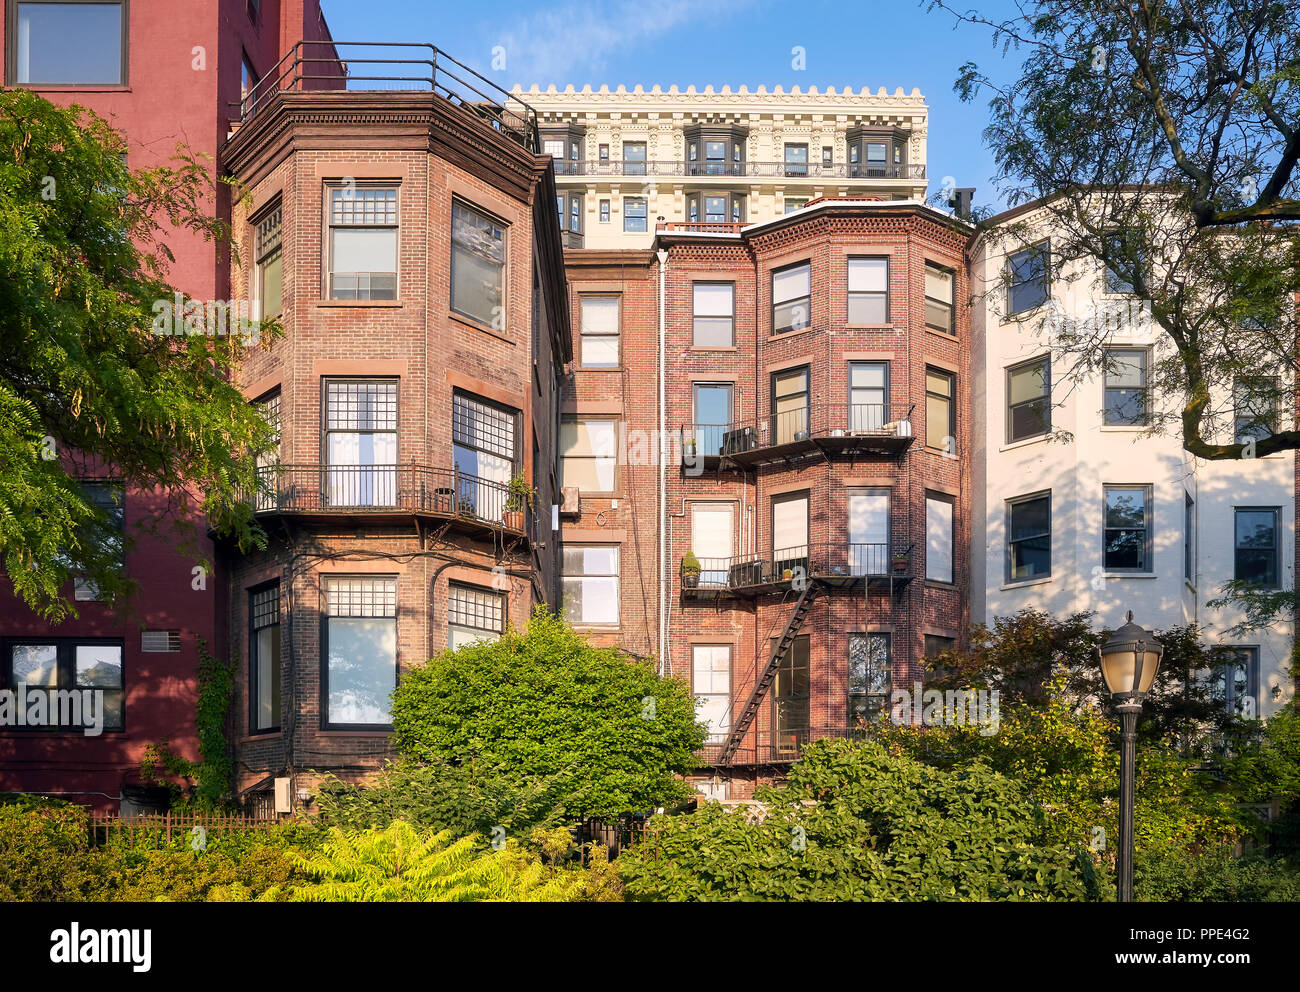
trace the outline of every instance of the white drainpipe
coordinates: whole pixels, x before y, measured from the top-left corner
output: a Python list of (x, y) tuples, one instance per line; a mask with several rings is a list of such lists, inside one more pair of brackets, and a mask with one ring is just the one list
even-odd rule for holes
[(667, 471), (666, 408), (666, 298), (666, 267), (668, 252), (661, 248), (656, 253), (659, 265), (658, 379), (659, 431), (659, 477), (658, 481), (659, 515), (659, 666), (661, 675), (669, 672), (667, 616), (669, 589), (669, 575), (667, 557), (667, 495), (666, 491)]

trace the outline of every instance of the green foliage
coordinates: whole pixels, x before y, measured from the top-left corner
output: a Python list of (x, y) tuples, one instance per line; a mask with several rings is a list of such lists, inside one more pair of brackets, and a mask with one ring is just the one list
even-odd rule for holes
[(37, 801), (21, 798), (17, 801), (0, 804), (0, 902), (31, 901), (84, 901), (86, 892), (94, 892), (101, 886), (104, 867), (97, 859), (87, 857), (88, 821), (85, 809), (56, 802)]
[(709, 803), (689, 816), (653, 818), (651, 837), (621, 854), (618, 863), (630, 897), (645, 900), (1081, 900), (1089, 897), (1087, 865), (1077, 851), (1050, 839), (1044, 813), (1015, 781), (979, 765), (948, 771), (893, 754), (874, 743), (823, 740), (808, 747), (784, 786), (759, 789), (762, 812), (757, 817)]
[(516, 473), (510, 480), (507, 486), (507, 495), (505, 503), (505, 510), (516, 511), (523, 510), (534, 505), (537, 495), (536, 489), (529, 485), (526, 476), (521, 473)]
[(154, 335), (155, 302), (174, 299), (164, 275), (173, 259), (167, 243), (178, 231), (211, 239), (228, 238), (226, 226), (212, 219), (212, 167), (180, 150), (169, 166), (131, 172), (121, 162), (125, 139), (84, 107), (58, 108), (29, 90), (0, 91), (0, 352), (6, 357), (0, 372), (0, 564), (19, 598), (49, 621), (77, 615), (67, 581), (74, 572), (90, 579), (106, 599), (121, 603), (132, 586), (119, 567), (122, 544), (109, 517), (88, 500), (75, 478), (107, 464), (118, 477), (162, 497), (132, 504), (131, 529), (165, 530), (178, 548), (202, 556), (192, 510), (196, 493), (211, 524), (244, 548), (265, 542), (245, 498), (257, 485), (254, 454), (270, 447), (273, 433), (233, 383), (244, 342), (239, 337)]
[(1240, 802), (1259, 803), (1278, 797), (1287, 805), (1300, 797), (1300, 711), (1292, 705), (1276, 713), (1261, 724), (1255, 724), (1253, 736), (1237, 745), (1226, 763), (1225, 772)]
[(616, 650), (594, 647), (562, 621), (538, 609), (523, 633), (511, 630), (498, 642), (477, 644), (447, 652), (405, 674), (393, 701), (393, 745), (400, 754), (418, 761), (481, 762), (488, 768), (504, 768), (525, 780), (546, 781), (558, 776), (570, 782), (570, 791), (559, 808), (564, 816), (586, 815), (606, 818), (676, 803), (690, 794), (676, 774), (690, 770), (707, 732), (696, 720), (694, 700), (684, 680), (659, 678), (651, 662), (630, 658)]
[(683, 573), (688, 573), (699, 574), (701, 570), (701, 566), (699, 560), (696, 556), (693, 551), (688, 551), (684, 556), (682, 562), (681, 569)]
[(1134, 864), (1134, 897), (1139, 901), (1162, 902), (1300, 902), (1300, 865), (1292, 862), (1251, 857), (1234, 859), (1225, 850), (1216, 849), (1194, 857), (1182, 855), (1140, 858)]
[(321, 821), (348, 830), (388, 826), (396, 820), (403, 820), (416, 827), (448, 830), (457, 837), (473, 833), (489, 834), (500, 825), (510, 837), (528, 836), (534, 829), (554, 827), (562, 822), (561, 808), (575, 788), (575, 773), (572, 769), (536, 780), (488, 764), (485, 760), (472, 758), (460, 765), (437, 759), (424, 763), (407, 760), (392, 762), (364, 784), (347, 783), (328, 775), (317, 793)]
[[(290, 901), (327, 902), (423, 901), (430, 902), (562, 902), (591, 898), (609, 874), (605, 868), (598, 874), (581, 870), (547, 867), (540, 859), (509, 843), (499, 851), (484, 853), (479, 846), (481, 838), (470, 836), (454, 839), (449, 831), (423, 832), (399, 819), (387, 828), (350, 833), (334, 827), (321, 849), (308, 855), (290, 854), (294, 866), (314, 880), (308, 884), (293, 886), (286, 893)], [(273, 890), (262, 898), (279, 898), (281, 893)]]
[(92, 851), (88, 856), (108, 865), (99, 887), (87, 895), (97, 901), (156, 902), (243, 901), (256, 898), (274, 899), (276, 894), (301, 878), (287, 852), (269, 846), (257, 845), (238, 856), (213, 850)]

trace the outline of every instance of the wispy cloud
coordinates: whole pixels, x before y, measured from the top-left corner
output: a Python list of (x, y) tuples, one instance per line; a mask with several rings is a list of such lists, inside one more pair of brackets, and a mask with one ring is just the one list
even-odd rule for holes
[(617, 67), (620, 57), (666, 36), (675, 35), (674, 43), (681, 43), (683, 32), (688, 26), (732, 18), (754, 6), (754, 0), (590, 0), (586, 2), (570, 2), (535, 11), (497, 36), (507, 58), (506, 76), (522, 85), (579, 83), (606, 73), (612, 66)]

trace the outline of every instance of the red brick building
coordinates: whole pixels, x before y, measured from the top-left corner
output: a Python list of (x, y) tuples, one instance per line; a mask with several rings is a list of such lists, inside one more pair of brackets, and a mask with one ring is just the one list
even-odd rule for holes
[[(80, 616), (55, 627), (44, 622), (13, 596), (8, 580), (0, 576), (0, 687), (13, 688), (54, 666), (63, 688), (74, 688), (78, 667), (92, 662), (106, 686), (113, 717), (102, 736), (86, 737), (78, 730), (0, 730), (0, 791), (41, 792), (112, 809), (138, 801), (139, 769), (146, 745), (166, 739), (183, 757), (198, 758), (194, 721), (200, 641), (219, 656), (226, 651), (221, 575), (195, 576), (196, 562), (138, 524), (158, 497), (122, 484), (109, 470), (89, 482), (119, 511), (132, 542), (125, 555), (125, 572), (140, 585), (130, 611), (118, 615), (84, 588), (75, 593)], [(250, 79), (269, 73), (297, 40), (330, 38), (317, 0), (224, 0), (187, 4), (181, 17), (173, 0), (95, 0), (73, 4), (62, 0), (4, 0), (0, 34), (5, 86), (31, 89), (57, 104), (82, 104), (107, 119), (127, 136), (129, 167), (146, 168), (166, 163), (181, 142), (193, 153), (207, 157), (216, 178), (220, 150)], [(175, 258), (167, 278), (190, 297), (203, 301), (229, 298), (229, 263), (211, 242), (179, 230), (168, 241)], [(218, 217), (230, 217), (228, 192), (211, 206)], [(195, 515), (196, 537), (204, 544), (206, 529)]]
[[(240, 796), (264, 799), (276, 778), (292, 777), (294, 793), (315, 787), (310, 771), (354, 778), (375, 769), (389, 748), (389, 696), (402, 671), (445, 649), (523, 625), (535, 604), (557, 601), (558, 557), (550, 510), (558, 498), (555, 444), (559, 381), (570, 343), (561, 246), (550, 160), (539, 153), (530, 109), (499, 92), (500, 104), (479, 99), (492, 85), (475, 77), (476, 99), (463, 101), (433, 92), (311, 91), (310, 80), (294, 75), (264, 96), (223, 149), (223, 163), (250, 191), (233, 218), (242, 256), (233, 268), (235, 294), (282, 318), (285, 337), (245, 361), (239, 384), (280, 425), (280, 458), (267, 464), (256, 510), (270, 538), (265, 552), (229, 553), (226, 598), (239, 676), (233, 719)], [(523, 487), (536, 489), (538, 514), (517, 497)], [(416, 62), (384, 71), (420, 71)]]
[[(969, 363), (963, 258), (969, 227), (918, 203), (824, 200), (758, 226), (663, 224), (652, 252), (568, 251), (576, 371), (564, 398), (563, 485), (581, 490), (563, 530), (565, 610), (571, 620), (597, 637), (661, 658), (665, 671), (690, 680), (709, 726), (707, 792), (741, 799), (758, 778), (778, 773), (810, 738), (851, 733), (857, 718), (889, 703), (889, 692), (921, 678), (923, 658), (962, 638), (968, 612)], [(664, 435), (657, 417), (661, 283), (663, 312)], [(663, 511), (659, 506), (659, 437), (667, 454)]]

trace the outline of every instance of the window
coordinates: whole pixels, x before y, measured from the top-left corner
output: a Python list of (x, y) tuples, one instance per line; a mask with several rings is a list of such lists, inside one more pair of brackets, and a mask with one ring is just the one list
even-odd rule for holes
[(1040, 244), (1010, 255), (1007, 270), (1008, 316), (1016, 315), (1033, 309), (1046, 302), (1051, 293), (1049, 266), (1050, 252), (1048, 242)]
[(1007, 369), (1007, 442), (1013, 442), (1050, 433), (1051, 428), (1050, 369), (1050, 356), (1044, 356)]
[(854, 432), (880, 431), (889, 419), (889, 362), (851, 362), (848, 367), (850, 416), (849, 420), (850, 430)]
[(1147, 352), (1143, 349), (1107, 349), (1105, 353), (1103, 424), (1111, 426), (1138, 426), (1147, 424)]
[(395, 186), (332, 186), (328, 187), (329, 204), (329, 298), (336, 300), (393, 300), (397, 299), (398, 239), (398, 192)]
[(450, 582), (448, 594), (448, 647), (454, 650), (474, 644), (497, 641), (505, 631), (506, 596), (491, 590)]
[(10, 2), (7, 24), (7, 83), (26, 85), (125, 85), (127, 81), (128, 26), (125, 3), (96, 0), (73, 2), (66, 0)]
[(276, 732), (279, 728), (281, 705), (281, 645), (280, 622), (280, 590), (278, 582), (249, 591), (250, 634), (249, 647), (249, 673), (250, 729), (252, 733)]
[(1136, 232), (1111, 231), (1105, 237), (1105, 252), (1113, 261), (1105, 267), (1105, 292), (1113, 294), (1133, 294), (1135, 290), (1132, 282), (1116, 272), (1114, 266), (1126, 271), (1131, 271), (1135, 265), (1140, 271), (1145, 269), (1145, 255)]
[(280, 406), (281, 395), (278, 389), (253, 403), (273, 431), (272, 446), (256, 455), (256, 465), (259, 482), (259, 490), (257, 507), (260, 511), (274, 509), (278, 506), (279, 490), (278, 468), (281, 460), (281, 421)]
[[(114, 483), (86, 482), (80, 484), (84, 497), (104, 515), (103, 523), (93, 522), (85, 529), (82, 538), (85, 543), (101, 547), (106, 546), (116, 551), (119, 571), (125, 569), (125, 499), (123, 486)], [(74, 580), (74, 601), (100, 602), (102, 597), (98, 587), (90, 580), (76, 573), (76, 566), (73, 562)]]
[(1252, 440), (1262, 440), (1276, 433), (1278, 421), (1278, 379), (1270, 376), (1246, 376), (1235, 379), (1233, 392), (1234, 402), (1234, 438), (1236, 444), (1245, 444)]
[(624, 175), (633, 176), (643, 176), (647, 174), (647, 146), (645, 142), (624, 142), (622, 147), (623, 153)]
[(701, 569), (697, 585), (707, 587), (726, 587), (733, 554), (733, 506), (728, 503), (693, 502), (691, 506), (691, 549), (700, 563)]
[(725, 175), (727, 164), (727, 141), (705, 141), (705, 174), (710, 175)]
[(279, 315), (282, 310), (283, 271), (282, 266), (282, 205), (277, 201), (255, 224), (255, 291), (257, 295), (257, 313), (260, 320)]
[(954, 274), (927, 262), (925, 270), (926, 326), (937, 331), (955, 336), (956, 332), (953, 321), (954, 299)]
[(955, 393), (956, 377), (952, 373), (926, 366), (926, 446), (952, 455), (956, 455), (956, 416)]
[(730, 347), (734, 345), (734, 304), (735, 288), (733, 283), (695, 282), (693, 286), (693, 347)]
[(451, 310), (499, 330), (505, 329), (503, 302), (505, 266), (505, 228), (488, 216), (457, 201), (452, 206), (451, 287)]
[(624, 216), (624, 231), (628, 233), (644, 233), (648, 231), (647, 201), (643, 198), (625, 198), (623, 202)]
[[(28, 703), (24, 716), (29, 728), (60, 730), (82, 734), (97, 723), (95, 714), (102, 714), (102, 730), (119, 731), (124, 729), (123, 643), (119, 640), (83, 639), (50, 639), (39, 641), (10, 641), (5, 651), (0, 680), (6, 689), (15, 693), (26, 691)], [(38, 722), (32, 710), (32, 697), (43, 690), (47, 694), (44, 722)], [(88, 698), (86, 692), (100, 694)], [(19, 729), (10, 725), (5, 731)]]
[(1280, 509), (1276, 507), (1244, 508), (1234, 509), (1235, 525), (1235, 547), (1234, 580), (1263, 588), (1279, 588), (1280, 556), (1279, 527)]
[(517, 435), (518, 412), (456, 390), (453, 394), (452, 427), (454, 464), (457, 474), (456, 506), (458, 510), (468, 510), (482, 520), (501, 521), (506, 509), (507, 488), (517, 465)]
[(694, 383), (693, 388), (694, 414), (694, 438), (700, 455), (720, 455), (732, 429), (733, 385), (725, 383)]
[(807, 366), (772, 374), (772, 438), (774, 444), (779, 445), (805, 440), (809, 437), (809, 370)]
[(785, 144), (784, 151), (785, 175), (789, 177), (808, 176), (808, 146), (804, 144)]
[(1215, 673), (1215, 683), (1212, 690), (1214, 698), (1220, 701), (1227, 712), (1243, 719), (1254, 719), (1259, 713), (1259, 688), (1260, 676), (1259, 647), (1234, 647), (1228, 650), (1225, 662)]
[(880, 576), (890, 574), (891, 548), (890, 534), (891, 526), (891, 489), (882, 487), (848, 490), (848, 533), (850, 573), (855, 576)]
[(609, 164), (610, 152), (610, 145), (607, 143), (600, 143), (598, 146), (598, 160), (600, 164), (605, 165)]
[(926, 493), (927, 550), (926, 555), (926, 580), (950, 584), (954, 582), (954, 499), (950, 496)]
[[(774, 729), (773, 745), (777, 756), (793, 756), (809, 738), (810, 708), (810, 635), (798, 635), (776, 668), (773, 696), (772, 725)], [(771, 647), (775, 649), (777, 641), (773, 638)]]
[(772, 303), (772, 333), (777, 334), (804, 329), (810, 326), (811, 276), (811, 262), (802, 262), (771, 272)]
[(1151, 572), (1151, 521), (1150, 502), (1151, 490), (1149, 486), (1105, 486), (1104, 491), (1104, 506), (1103, 565), (1106, 571)]
[(792, 574), (791, 579), (798, 568), (807, 573), (809, 549), (809, 495), (807, 491), (773, 496), (771, 504), (772, 546), (774, 567), (781, 578), (788, 569)]
[(849, 634), (848, 643), (849, 661), (847, 711), (849, 731), (861, 729), (861, 724), (874, 722), (881, 713), (888, 712), (892, 682), (890, 640), (889, 633)]
[(731, 729), (731, 687), (730, 683), (731, 645), (692, 645), (692, 684), (696, 705), (696, 718), (706, 726), (708, 733), (705, 743), (717, 745), (726, 741)]
[(398, 380), (369, 379), (365, 380), (325, 380), (325, 453), (328, 467), (326, 497), (330, 506), (364, 507), (394, 505), (396, 497)]
[(615, 492), (617, 459), (618, 421), (612, 420), (565, 418), (561, 425), (561, 486), (577, 486), (581, 492), (611, 494)]
[(1184, 562), (1185, 579), (1190, 583), (1195, 584), (1195, 504), (1191, 495), (1185, 492)]
[(886, 324), (889, 319), (888, 292), (889, 274), (889, 258), (850, 257), (847, 262), (847, 320), (849, 324)]
[(788, 197), (783, 197), (783, 209), (785, 214), (789, 214), (804, 207), (809, 202), (808, 198)]
[(560, 229), (579, 235), (582, 231), (583, 198), (581, 194), (571, 194), (567, 196), (563, 194), (558, 194), (557, 201)]
[(261, 0), (247, 0), (247, 11), (250, 21), (255, 23), (259, 19), (260, 11), (260, 6)]
[(565, 546), (562, 552), (562, 588), (564, 615), (569, 622), (578, 625), (616, 625), (619, 621), (619, 564), (620, 550), (618, 546)]
[(1050, 492), (1021, 497), (1008, 501), (1008, 555), (1007, 582), (1015, 582), (1044, 578), (1051, 575), (1051, 499)]
[(322, 656), (324, 660), (322, 721), (325, 728), (340, 727), (386, 729), (391, 723), (390, 697), (397, 684), (398, 671), (396, 617), (397, 578), (392, 576), (365, 576), (343, 577), (327, 576), (323, 578), (325, 606)]
[(241, 61), (241, 112), (249, 116), (256, 108), (256, 91), (259, 75), (245, 51)]
[(583, 368), (617, 368), (620, 360), (620, 297), (581, 297), (580, 362)]
[(823, 146), (822, 151), (822, 163), (823, 167), (830, 167), (833, 163), (833, 148), (830, 146)]
[(601, 223), (609, 223), (611, 218), (611, 201), (608, 199), (601, 199), (599, 202), (599, 218)]
[(936, 658), (945, 653), (956, 648), (956, 638), (942, 635), (926, 634), (923, 637), (923, 657), (930, 659)]

